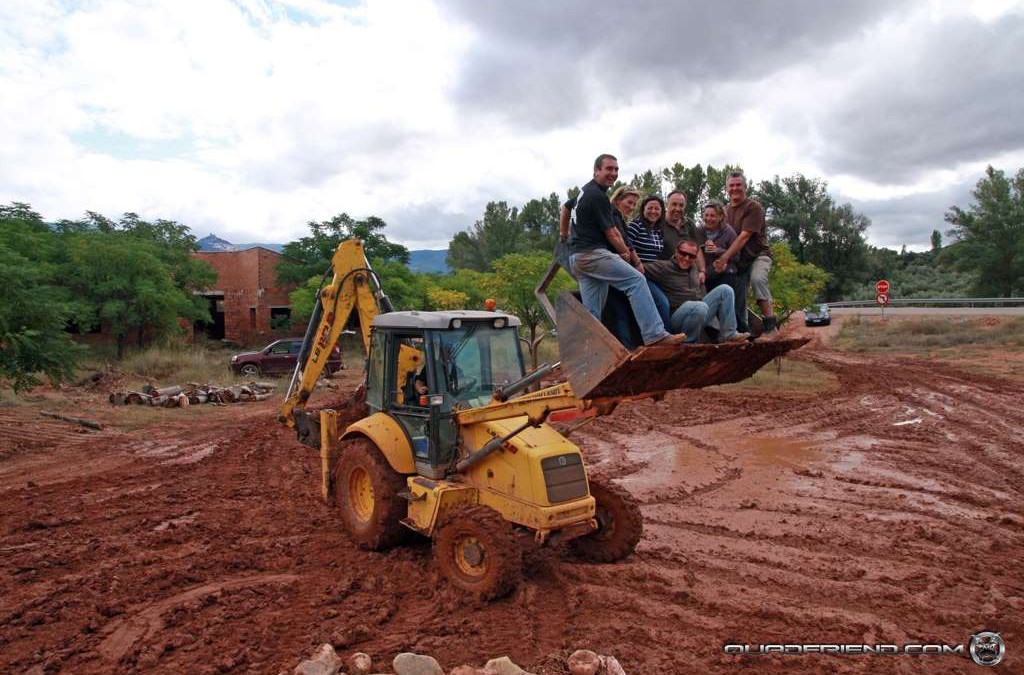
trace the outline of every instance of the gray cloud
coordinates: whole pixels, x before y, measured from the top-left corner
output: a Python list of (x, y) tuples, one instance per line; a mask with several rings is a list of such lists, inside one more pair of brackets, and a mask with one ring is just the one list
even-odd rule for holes
[(943, 234), (944, 241), (949, 242), (945, 234), (950, 225), (944, 221), (945, 212), (953, 205), (966, 209), (973, 199), (970, 194), (981, 175), (936, 192), (921, 193), (905, 197), (883, 200), (849, 200), (841, 195), (836, 196), (839, 201), (850, 201), (856, 210), (868, 216), (873, 221), (868, 231), (868, 239), (873, 245), (896, 248), (906, 245), (912, 248), (929, 248), (932, 230), (937, 230)]
[(674, 97), (676, 89), (736, 80), (756, 80), (781, 67), (805, 59), (878, 21), (897, 4), (878, 0), (850, 3), (824, 3), (813, 0), (767, 3), (753, 0), (715, 4), (694, 0), (672, 3), (650, 0), (622, 3), (573, 0), (503, 3), (458, 0), (444, 5), (454, 18), (470, 24), (478, 34), (478, 43), (465, 63), (455, 90), (456, 100), (466, 108), (501, 114), (514, 123), (530, 128), (549, 127), (592, 116), (600, 106), (627, 104), (631, 92), (664, 90), (666, 97)]
[(438, 204), (424, 203), (381, 212), (380, 216), (388, 223), (385, 234), (390, 240), (399, 242), (411, 249), (436, 248), (444, 248), (456, 232), (469, 228), (474, 222), (482, 217), (485, 205), (481, 204), (469, 212), (445, 212)]
[(286, 130), (284, 143), (275, 146), (276, 153), (270, 158), (245, 164), (240, 168), (245, 181), (256, 187), (276, 191), (283, 191), (321, 186), (333, 177), (352, 171), (354, 167), (370, 179), (383, 184), (401, 178), (400, 170), (389, 168), (389, 164), (381, 159), (401, 152), (403, 148), (416, 141), (422, 134), (405, 130), (388, 123), (378, 123), (355, 129), (342, 130), (332, 134), (323, 134), (318, 131), (329, 127), (321, 123), (305, 125), (302, 118), (298, 118)]
[(833, 114), (820, 122), (821, 135), (829, 141), (819, 152), (826, 173), (849, 173), (868, 177), (879, 183), (913, 181), (923, 170), (953, 168), (957, 163), (977, 160), (1024, 147), (1024, 51), (1024, 16), (1010, 15), (991, 25), (964, 19), (923, 28), (920, 51), (910, 44), (904, 56), (890, 63), (872, 79), (854, 87), (832, 105)]

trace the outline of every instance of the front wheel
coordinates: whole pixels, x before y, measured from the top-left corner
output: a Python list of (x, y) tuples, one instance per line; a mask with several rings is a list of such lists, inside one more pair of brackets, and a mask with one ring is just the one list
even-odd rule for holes
[(399, 543), (405, 533), (405, 528), (399, 521), (406, 515), (407, 503), (399, 494), (406, 485), (405, 478), (391, 468), (379, 449), (369, 439), (357, 439), (347, 443), (334, 469), (334, 485), (336, 500), (345, 529), (359, 547), (370, 550), (381, 550)]
[(632, 554), (641, 538), (643, 530), (642, 517), (638, 503), (624, 488), (606, 481), (591, 477), (589, 482), (590, 492), (596, 502), (595, 518), (598, 524), (598, 529), (590, 534), (570, 540), (570, 547), (575, 554), (582, 559), (591, 562), (613, 562), (621, 560)]
[(483, 600), (498, 598), (510, 593), (518, 586), (522, 573), (522, 552), (511, 524), (492, 508), (480, 505), (464, 505), (451, 508), (435, 531), (433, 549), (435, 562), (442, 573), (454, 586)]

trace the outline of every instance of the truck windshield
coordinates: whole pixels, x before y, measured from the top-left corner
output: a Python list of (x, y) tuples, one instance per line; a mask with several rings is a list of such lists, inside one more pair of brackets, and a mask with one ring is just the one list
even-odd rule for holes
[(439, 379), (455, 401), (481, 406), (491, 395), (494, 389), (506, 383), (517, 380), (523, 376), (523, 365), (515, 328), (510, 327), (495, 329), (488, 323), (467, 323), (462, 328), (436, 333), (434, 362), (439, 365), (441, 371)]

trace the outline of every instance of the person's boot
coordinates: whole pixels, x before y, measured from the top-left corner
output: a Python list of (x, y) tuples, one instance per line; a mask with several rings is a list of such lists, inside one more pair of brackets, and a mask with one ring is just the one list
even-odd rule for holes
[(763, 331), (760, 336), (760, 339), (765, 340), (774, 340), (779, 338), (778, 317), (772, 316), (763, 318)]

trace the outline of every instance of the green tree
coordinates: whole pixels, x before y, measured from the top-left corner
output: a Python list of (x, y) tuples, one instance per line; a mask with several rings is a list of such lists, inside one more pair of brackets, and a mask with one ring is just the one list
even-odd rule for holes
[(772, 292), (774, 308), (782, 323), (795, 311), (812, 304), (825, 287), (828, 277), (826, 272), (812, 264), (800, 263), (784, 242), (775, 242), (772, 246), (773, 264), (769, 277), (769, 284)]
[(43, 374), (54, 382), (70, 377), (83, 352), (82, 348), (75, 344), (65, 329), (75, 310), (75, 303), (65, 290), (56, 284), (58, 237), (28, 205), (16, 202), (0, 208), (0, 285), (4, 290), (4, 302), (0, 303), (0, 377), (10, 380), (15, 392), (25, 391), (39, 382), (38, 374)]
[(696, 221), (702, 207), (710, 200), (716, 200), (725, 203), (725, 184), (728, 173), (741, 170), (739, 166), (729, 165), (718, 168), (709, 165), (705, 168), (698, 163), (690, 167), (678, 163), (661, 170), (662, 179), (667, 185), (665, 193), (675, 190), (681, 190), (687, 195), (686, 218), (692, 222)]
[(531, 199), (518, 211), (518, 221), (524, 232), (524, 249), (532, 251), (552, 251), (558, 238), (558, 223), (561, 204), (556, 193), (551, 193), (548, 197), (539, 199)]
[(161, 338), (181, 331), (179, 318), (191, 321), (209, 318), (206, 308), (196, 304), (190, 295), (175, 286), (170, 266), (163, 261), (157, 244), (141, 238), (125, 236), (119, 232), (93, 231), (68, 235), (63, 281), (74, 296), (82, 300), (83, 304), (75, 319), (84, 329), (105, 323), (116, 340), (118, 359), (123, 357), (129, 335), (134, 332), (147, 332), (155, 338)]
[(853, 210), (850, 204), (836, 205), (827, 191), (827, 183), (819, 179), (810, 179), (800, 174), (783, 178), (776, 177), (771, 181), (762, 181), (758, 187), (756, 197), (765, 207), (768, 227), (780, 235), (798, 262), (814, 264), (828, 272), (830, 276), (822, 294), (826, 301), (834, 301), (850, 293), (866, 279), (865, 259), (868, 247), (863, 234), (871, 223), (867, 217)]
[[(537, 283), (546, 272), (551, 262), (551, 254), (539, 253), (527, 254), (509, 254), (494, 262), (494, 273), (489, 282), (488, 288), (501, 309), (519, 317), (526, 332), (532, 364), (536, 369), (539, 331), (547, 321), (547, 317), (533, 293)], [(576, 282), (563, 271), (562, 270), (549, 287), (549, 293), (556, 294), (561, 290), (574, 288)]]
[(465, 268), (485, 272), (495, 260), (507, 254), (526, 250), (527, 239), (523, 224), (519, 219), (519, 210), (503, 201), (487, 203), (482, 220), (476, 221), (470, 230), (457, 233), (449, 245), (447, 263), (450, 269)]
[(931, 237), (931, 250), (935, 252), (942, 250), (942, 237), (941, 233), (937, 230), (933, 230)]
[(437, 287), (433, 287), (428, 290), (428, 299), (431, 310), (459, 310), (468, 308), (468, 296), (464, 293)]
[(467, 303), (465, 309), (482, 309), (491, 287), (491, 280), (494, 273), (484, 272), (468, 269), (458, 269), (450, 274), (439, 278), (434, 281), (440, 288), (465, 295)]
[(957, 241), (946, 249), (947, 256), (959, 269), (973, 273), (976, 279), (974, 290), (977, 294), (1010, 297), (1024, 293), (1024, 168), (1020, 169), (1013, 178), (1008, 178), (1004, 172), (989, 166), (972, 193), (975, 201), (965, 210), (953, 205), (944, 218), (953, 226), (946, 234)]
[(368, 259), (394, 261), (407, 265), (409, 261), (408, 249), (402, 245), (390, 242), (383, 233), (387, 223), (378, 217), (371, 216), (363, 220), (355, 220), (347, 214), (343, 213), (327, 221), (308, 223), (311, 234), (296, 241), (287, 243), (282, 250), (282, 258), (277, 267), (277, 274), (279, 282), (303, 284), (311, 277), (321, 277), (328, 268), (339, 243), (349, 239), (358, 239), (362, 241)]

